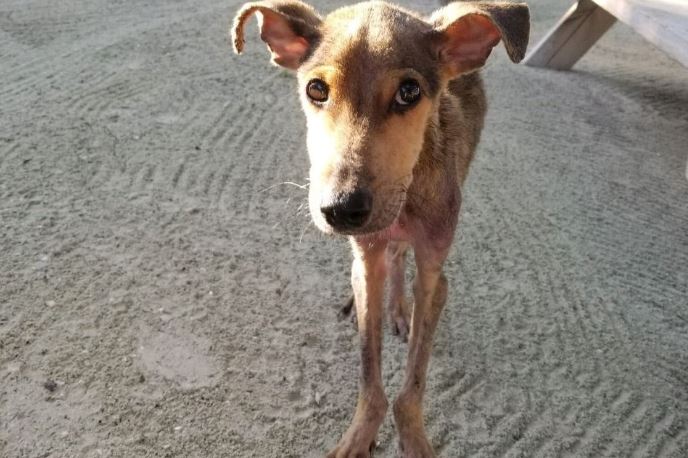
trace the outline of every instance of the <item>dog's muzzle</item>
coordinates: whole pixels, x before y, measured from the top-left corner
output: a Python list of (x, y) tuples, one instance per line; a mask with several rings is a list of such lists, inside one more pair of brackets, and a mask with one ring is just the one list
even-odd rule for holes
[(353, 230), (363, 227), (368, 221), (372, 212), (373, 198), (371, 192), (364, 188), (360, 188), (351, 192), (339, 193), (324, 197), (321, 201), (320, 210), (328, 224), (336, 231), (342, 231)]

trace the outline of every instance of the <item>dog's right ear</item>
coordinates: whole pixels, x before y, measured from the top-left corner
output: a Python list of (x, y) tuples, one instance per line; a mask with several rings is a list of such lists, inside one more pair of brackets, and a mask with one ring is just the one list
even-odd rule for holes
[(235, 52), (239, 54), (243, 51), (244, 41), (244, 25), (254, 12), (257, 16), (261, 38), (267, 45), (271, 53), (273, 63), (295, 71), (308, 55), (310, 51), (320, 37), (319, 27), (322, 21), (320, 17), (312, 7), (297, 0), (268, 0), (244, 4), (235, 17), (231, 33)]
[(529, 9), (525, 3), (496, 2), (474, 2), (456, 1), (435, 12), (429, 19), (434, 28), (433, 36), (436, 41), (436, 50), (441, 66), (449, 77), (453, 78), (461, 74), (476, 70), (484, 65), (494, 46), (503, 41), (508, 55), (513, 62), (518, 62), (524, 57), (529, 37)]

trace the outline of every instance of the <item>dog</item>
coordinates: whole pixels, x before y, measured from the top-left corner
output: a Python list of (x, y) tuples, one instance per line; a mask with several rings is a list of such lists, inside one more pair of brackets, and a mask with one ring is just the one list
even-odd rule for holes
[[(388, 312), (393, 332), (408, 340), (408, 358), (403, 385), (392, 407), (399, 438), (399, 453), (405, 457), (435, 457), (424, 427), (422, 404), (434, 331), (447, 297), (447, 281), (442, 270), (455, 234), (462, 197), (461, 190), (482, 131), (487, 104), (479, 71), (495, 46), (502, 41), (511, 60), (518, 63), (524, 56), (529, 36), (529, 8), (523, 3), (453, 2), (425, 17), (389, 3), (377, 1), (346, 6), (322, 18), (314, 8), (297, 0), (265, 0), (242, 5), (233, 22), (231, 36), (236, 53), (243, 52), (245, 27), (250, 16), (257, 16), (261, 39), (267, 44), (273, 63), (296, 72), (298, 91), (307, 122), (307, 146), (310, 163), (309, 209), (314, 223), (324, 233), (348, 236), (353, 252), (351, 279), (360, 344), (361, 370), (358, 400), (351, 424), (328, 457), (366, 457), (372, 454), (378, 430), (389, 408), (381, 376), (381, 341), (385, 281), (389, 278)], [(415, 252), (416, 274), (413, 284), (413, 308), (407, 306), (405, 298), (405, 254), (410, 246)]]

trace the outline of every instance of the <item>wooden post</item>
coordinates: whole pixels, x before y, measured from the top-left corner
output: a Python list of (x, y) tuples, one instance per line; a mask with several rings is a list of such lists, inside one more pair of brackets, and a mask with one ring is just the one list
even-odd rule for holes
[(616, 21), (616, 18), (591, 0), (579, 0), (576, 4), (567, 12), (546, 36), (525, 58), (523, 62), (528, 66), (545, 67), (560, 70), (569, 70)]

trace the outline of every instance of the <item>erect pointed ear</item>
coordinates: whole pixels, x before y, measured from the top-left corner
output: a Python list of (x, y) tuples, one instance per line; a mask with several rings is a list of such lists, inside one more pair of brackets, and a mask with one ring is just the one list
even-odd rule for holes
[(302, 63), (320, 36), (319, 27), (321, 23), (321, 19), (312, 7), (297, 0), (269, 0), (244, 4), (235, 17), (231, 33), (234, 49), (237, 54), (241, 54), (245, 42), (244, 37), (244, 25), (254, 12), (257, 16), (261, 38), (267, 45), (271, 53), (272, 61), (276, 64), (294, 70)]
[(529, 10), (525, 3), (454, 2), (437, 11), (431, 16), (430, 21), (434, 28), (433, 35), (437, 52), (442, 68), (450, 78), (475, 70), (483, 66), (493, 47), (502, 40), (512, 62), (518, 62), (524, 57), (529, 37)]

